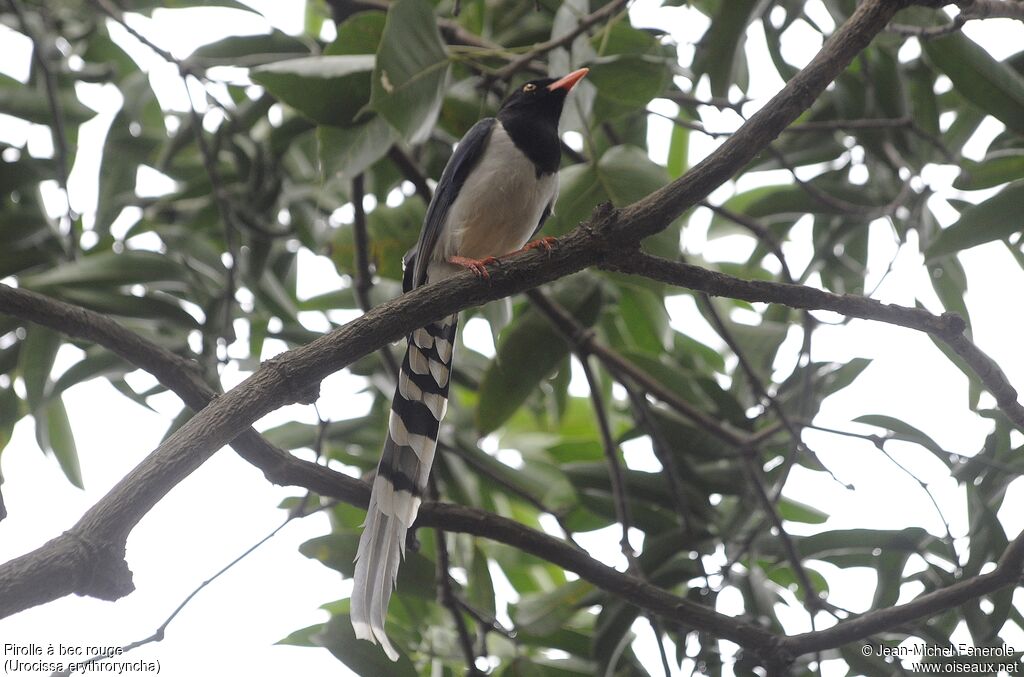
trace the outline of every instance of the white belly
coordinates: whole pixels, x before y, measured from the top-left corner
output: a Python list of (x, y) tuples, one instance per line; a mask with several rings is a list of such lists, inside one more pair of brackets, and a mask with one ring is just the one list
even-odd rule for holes
[[(536, 228), (546, 207), (554, 202), (558, 189), (558, 173), (546, 174), (538, 178), (534, 164), (516, 148), (499, 121), (495, 123), (487, 149), (477, 165), (471, 172), (449, 212), (435, 249), (432, 263), (441, 263), (452, 256), (480, 259), (514, 252), (525, 244)], [(433, 265), (432, 269), (439, 273), (448, 266)]]

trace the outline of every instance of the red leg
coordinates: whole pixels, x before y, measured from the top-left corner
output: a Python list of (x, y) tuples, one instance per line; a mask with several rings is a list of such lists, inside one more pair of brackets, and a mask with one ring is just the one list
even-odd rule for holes
[(557, 245), (557, 238), (550, 236), (546, 236), (525, 244), (526, 245), (519, 251), (524, 252), (534, 249), (541, 248), (548, 252), (549, 252)]
[(448, 259), (448, 262), (471, 270), (474, 274), (483, 279), (489, 279), (489, 274), (485, 266), (494, 263), (499, 263), (495, 257), (491, 256), (481, 259), (475, 259), (458, 256), (453, 256)]

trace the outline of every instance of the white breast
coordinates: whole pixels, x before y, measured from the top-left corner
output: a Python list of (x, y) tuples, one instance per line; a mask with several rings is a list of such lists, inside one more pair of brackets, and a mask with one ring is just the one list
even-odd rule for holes
[[(516, 147), (499, 121), (495, 123), (483, 157), (471, 172), (450, 209), (434, 253), (434, 261), (439, 263), (455, 255), (476, 259), (508, 254), (521, 248), (535, 230), (546, 207), (553, 204), (558, 192), (558, 173), (537, 176), (535, 165)], [(445, 266), (430, 266), (436, 271)]]

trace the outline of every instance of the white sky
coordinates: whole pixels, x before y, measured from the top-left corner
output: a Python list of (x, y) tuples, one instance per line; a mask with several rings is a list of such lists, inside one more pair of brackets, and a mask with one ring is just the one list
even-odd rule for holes
[[(284, 520), (276, 504), (299, 491), (269, 486), (260, 473), (228, 451), (222, 451), (167, 496), (137, 527), (128, 541), (128, 564), (135, 574), (136, 592), (114, 603), (72, 596), (0, 621), (0, 642), (121, 645), (150, 635), (191, 590)], [(272, 645), (292, 631), (328, 618), (317, 606), (348, 595), (350, 582), (296, 551), (299, 543), (328, 531), (323, 516), (312, 516), (290, 526), (233, 570), (200, 593), (169, 627), (165, 641), (133, 651), (129, 658), (161, 661), (162, 674), (348, 674), (328, 652)], [(3, 456), (4, 493), (10, 516), (0, 524), (0, 561), (25, 553), (65, 530), (157, 445), (179, 405), (172, 395), (152, 399), (158, 415), (130, 403), (100, 381), (72, 388), (65, 396), (79, 450), (87, 490), (71, 488), (52, 459), (38, 452), (29, 420), (22, 421)], [(885, 413), (922, 428), (946, 449), (971, 456), (980, 446), (990, 427), (966, 408), (966, 381), (922, 335), (886, 325), (857, 321), (841, 327), (821, 327), (815, 334), (813, 359), (845, 361), (858, 356), (875, 360), (855, 384), (827, 401), (817, 422), (850, 430), (849, 420), (864, 413)], [(852, 493), (797, 467), (785, 494), (832, 514), (825, 528), (921, 526), (940, 536), (944, 527), (920, 487), (892, 466), (866, 443), (808, 431), (804, 438), (841, 480), (857, 487)], [(1018, 347), (1024, 321), (1019, 305), (1007, 308), (1006, 289), (1024, 289), (1024, 275), (999, 244), (973, 248), (961, 256), (970, 281), (968, 299), (977, 344), (1002, 366), (1011, 383), (1024, 387), (1024, 364)], [(212, 10), (160, 11), (155, 21), (141, 20), (133, 25), (180, 57), (227, 32), (263, 32), (268, 23), (232, 11)], [(957, 537), (966, 533), (962, 492), (929, 452), (907, 445), (892, 445), (893, 454), (931, 486)], [(933, 311), (940, 307), (931, 294), (921, 257), (912, 245), (903, 249), (875, 297), (911, 306), (919, 296)], [(639, 0), (631, 9), (635, 23), (671, 29), (684, 54), (704, 30), (705, 21), (687, 8), (657, 8), (652, 0)], [(871, 571), (840, 571), (817, 566), (832, 582), (831, 602), (859, 611), (869, 605), (874, 581)], [(1024, 28), (1007, 20), (969, 23), (965, 31), (1002, 59), (1023, 42)], [(325, 380), (319, 407), (325, 418), (345, 418), (366, 399), (353, 397), (360, 384), (341, 373)], [(96, 204), (86, 167), (94, 166), (102, 134), (83, 133), (79, 161), (70, 187), (76, 209), (87, 211)], [(686, 248), (711, 260), (731, 259), (743, 241), (733, 238), (705, 242), (706, 219), (694, 218), (685, 235)], [(153, 73), (165, 103), (181, 108), (188, 104), (172, 70), (145, 49), (133, 49), (131, 54)], [(309, 296), (340, 284), (329, 262), (305, 255), (300, 272), (300, 295)], [(302, 29), (302, 2), (253, 2), (287, 33)], [(896, 252), (887, 225), (874, 224), (870, 261), (876, 282)], [(30, 152), (46, 155), (51, 151), (46, 130), (2, 118), (0, 139), (30, 136)], [(24, 79), (27, 68), (25, 45), (0, 34), (0, 71)], [(714, 345), (720, 345), (682, 296), (669, 303), (675, 323)], [(1000, 516), (1011, 537), (1024, 527), (1024, 502), (1019, 479), (1012, 487)], [(89, 124), (102, 131), (120, 103), (95, 87), (80, 91), (83, 100), (103, 113)], [(294, 406), (272, 413), (257, 425), (261, 430), (289, 420), (316, 421), (312, 408)], [(782, 85), (769, 70), (758, 69), (751, 76), (753, 99), (764, 100)], [(820, 44), (809, 30), (791, 44), (790, 60), (804, 64)], [(956, 168), (933, 170), (925, 179), (947, 196)], [(658, 659), (643, 621), (638, 623), (640, 655), (655, 665)], [(977, 156), (1000, 127), (993, 122), (983, 127), (967, 150)], [(701, 159), (715, 146), (709, 138), (691, 135), (691, 160)], [(796, 610), (783, 616), (789, 631), (809, 630), (805, 613)], [(649, 454), (629, 452), (629, 466), (650, 470)], [(807, 261), (810, 250), (795, 243), (786, 252), (793, 262)], [(722, 595), (720, 611), (735, 612), (739, 593)], [(749, 42), (767, 58), (759, 27), (749, 30)], [(667, 135), (671, 123), (652, 116), (652, 135)], [(731, 128), (736, 122), (726, 114), (707, 123), (710, 129)], [(64, 347), (59, 358), (64, 368), (78, 358), (76, 349)], [(619, 552), (600, 547), (600, 559), (621, 565)], [(810, 240), (806, 223), (792, 235), (797, 242)], [(934, 205), (947, 226), (953, 216), (940, 202)], [(584, 541), (598, 545), (606, 536), (599, 532)], [(823, 17), (818, 2), (810, 2), (815, 19)], [(724, 200), (734, 188), (724, 188), (713, 197)], [(227, 388), (238, 381), (237, 373), (225, 377)]]

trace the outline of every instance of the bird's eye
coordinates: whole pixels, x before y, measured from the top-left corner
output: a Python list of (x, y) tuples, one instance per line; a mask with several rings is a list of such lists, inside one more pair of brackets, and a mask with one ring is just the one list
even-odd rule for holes
[(524, 93), (525, 92), (531, 92), (535, 90), (536, 90), (536, 85), (532, 83), (527, 83), (523, 88)]

